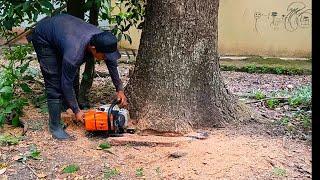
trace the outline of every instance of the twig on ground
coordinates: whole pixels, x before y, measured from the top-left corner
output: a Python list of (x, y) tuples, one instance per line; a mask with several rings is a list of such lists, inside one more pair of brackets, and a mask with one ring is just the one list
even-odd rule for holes
[(95, 71), (94, 75), (95, 79), (96, 77), (100, 78), (104, 78), (110, 76), (110, 74), (106, 72)]
[(146, 164), (150, 164), (156, 162), (160, 160), (165, 160), (163, 159), (167, 158), (171, 156), (171, 154), (167, 154), (169, 155), (166, 155), (160, 158), (144, 163)]
[(106, 152), (117, 157), (120, 157), (118, 155), (109, 150), (105, 150)]
[(248, 102), (244, 103), (247, 104), (256, 103), (266, 101), (272, 99), (276, 99), (284, 101), (287, 101), (289, 99), (286, 97), (267, 97), (269, 98), (265, 98), (260, 100)]
[(38, 175), (33, 168), (30, 167), (27, 163), (23, 162), (22, 163), (27, 167), (28, 167), (35, 176), (38, 177)]

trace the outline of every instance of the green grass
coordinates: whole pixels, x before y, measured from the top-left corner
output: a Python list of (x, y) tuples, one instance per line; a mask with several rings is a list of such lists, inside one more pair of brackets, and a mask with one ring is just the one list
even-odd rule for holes
[(255, 57), (251, 57), (246, 59), (240, 60), (224, 59), (220, 61), (221, 69), (221, 70), (226, 71), (236, 71), (252, 73), (266, 73), (281, 74), (296, 75), (300, 75), (305, 74), (310, 75), (312, 71), (312, 61), (308, 60), (284, 60), (277, 58), (269, 58)]
[(289, 99), (289, 105), (295, 107), (302, 105), (304, 106), (311, 107), (312, 101), (312, 90), (311, 86), (302, 86), (294, 91), (293, 94)]
[(312, 117), (310, 112), (308, 112), (301, 110), (302, 111), (297, 111), (294, 115), (294, 116), (302, 126), (306, 129), (311, 129), (312, 127)]
[(290, 118), (286, 116), (284, 118), (283, 116), (280, 120), (280, 125), (287, 126), (290, 121)]
[(281, 168), (275, 167), (275, 169), (274, 167), (272, 171), (273, 173), (274, 174), (277, 176), (281, 176), (281, 177), (286, 175), (286, 170)]
[(262, 91), (258, 90), (254, 92), (254, 95), (255, 99), (260, 100), (266, 98), (266, 96)]
[(108, 180), (112, 177), (116, 176), (120, 174), (120, 171), (115, 168), (111, 169), (112, 168), (107, 168), (104, 173), (104, 179)]
[(278, 99), (270, 99), (266, 101), (266, 104), (268, 108), (273, 109), (279, 106), (280, 103)]
[(41, 157), (41, 152), (37, 149), (36, 145), (32, 144), (30, 147), (29, 153), (29, 157), (36, 160), (40, 160), (41, 159), (40, 155)]
[[(286, 112), (279, 120), (275, 121), (276, 126), (282, 126), (286, 132), (291, 136), (293, 135), (300, 137), (304, 140), (311, 140), (312, 124), (312, 89), (311, 85), (303, 85), (291, 90), (279, 91), (272, 93), (268, 96), (272, 99), (265, 100), (265, 106), (271, 109), (278, 107), (283, 107), (288, 104)], [(282, 97), (286, 98), (280, 101), (277, 101), (276, 97)], [(256, 92), (258, 91), (253, 91), (252, 94), (260, 94)], [(254, 98), (257, 99), (257, 97)]]
[(11, 135), (0, 135), (0, 145), (6, 146), (7, 145), (14, 145), (18, 144), (21, 138), (20, 137), (16, 137)]
[(141, 177), (144, 176), (143, 168), (139, 168), (137, 169), (136, 170), (136, 175), (137, 177)]

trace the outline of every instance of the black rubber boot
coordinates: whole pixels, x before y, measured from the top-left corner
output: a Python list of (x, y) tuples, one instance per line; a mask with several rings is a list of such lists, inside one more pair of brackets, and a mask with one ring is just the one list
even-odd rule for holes
[(66, 140), (70, 138), (69, 134), (66, 133), (63, 128), (60, 122), (61, 120), (61, 115), (62, 101), (59, 99), (48, 99), (48, 103), (49, 119), (49, 130), (52, 134), (53, 137), (59, 140)]

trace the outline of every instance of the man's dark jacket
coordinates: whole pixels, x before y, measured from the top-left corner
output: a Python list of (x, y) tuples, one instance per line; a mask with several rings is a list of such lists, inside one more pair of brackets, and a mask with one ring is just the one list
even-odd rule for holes
[[(66, 14), (60, 14), (55, 16), (41, 20), (34, 29), (32, 34), (29, 38), (32, 42), (38, 45), (48, 46), (53, 48), (57, 50), (62, 57), (61, 84), (60, 86), (65, 99), (68, 103), (73, 112), (76, 113), (79, 111), (79, 107), (75, 97), (75, 94), (73, 88), (73, 82), (75, 78), (77, 70), (84, 61), (84, 57), (86, 53), (86, 48), (92, 36), (96, 34), (103, 32), (95, 26), (73, 16)], [(122, 85), (117, 68), (117, 61), (111, 61), (107, 59), (105, 61), (112, 79), (113, 83), (118, 91), (123, 89)]]

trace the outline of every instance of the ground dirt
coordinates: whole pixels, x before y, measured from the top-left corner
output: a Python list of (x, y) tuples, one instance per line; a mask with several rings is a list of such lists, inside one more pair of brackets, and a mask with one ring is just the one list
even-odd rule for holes
[[(7, 167), (4, 173), (0, 171), (0, 179), (109, 179), (159, 179), (311, 179), (311, 145), (309, 141), (289, 138), (283, 134), (274, 133), (272, 126), (255, 122), (238, 125), (228, 125), (224, 128), (214, 129), (202, 129), (188, 135), (180, 137), (164, 137), (151, 135), (145, 136), (137, 134), (127, 134), (123, 137), (107, 137), (103, 134), (91, 134), (86, 132), (82, 126), (73, 123), (72, 118), (69, 114), (63, 114), (63, 118), (68, 126), (66, 130), (75, 137), (75, 141), (58, 141), (53, 139), (47, 129), (47, 123), (48, 115), (29, 105), (24, 111), (26, 112), (24, 118), (28, 124), (29, 129), (19, 144), (10, 146), (0, 146), (0, 162)], [(252, 74), (232, 72), (221, 72), (224, 78), (228, 88), (233, 94), (247, 93), (254, 89), (259, 88), (267, 91), (285, 89), (290, 84), (295, 86), (311, 84), (311, 76), (287, 76), (264, 74)], [(102, 101), (109, 102), (113, 94), (114, 90), (110, 82), (110, 77), (95, 77), (93, 89), (89, 96), (93, 105), (98, 105)], [(30, 147), (35, 145), (41, 153), (39, 160), (28, 158), (25, 164), (16, 160), (19, 155), (29, 152)], [(122, 64), (120, 68), (121, 75), (126, 84), (131, 66)], [(72, 174), (63, 173), (62, 169), (71, 164), (77, 164), (80, 169)], [(97, 146), (108, 141), (113, 146), (109, 149), (103, 150)], [(6, 128), (3, 133), (19, 134), (19, 129)], [(271, 123), (277, 116), (277, 112), (273, 111), (268, 114)], [(97, 70), (102, 72), (106, 69), (104, 65), (98, 65)], [(209, 136), (202, 137), (198, 134), (205, 134)], [(256, 105), (249, 105), (255, 110)]]

